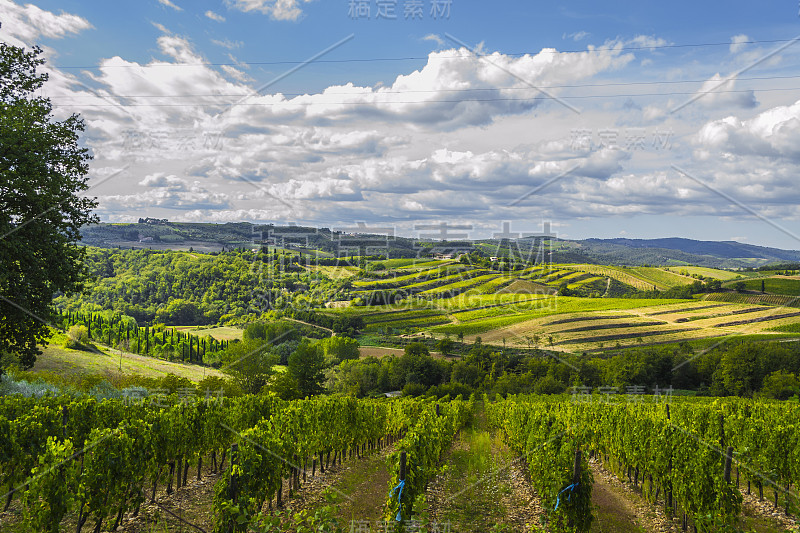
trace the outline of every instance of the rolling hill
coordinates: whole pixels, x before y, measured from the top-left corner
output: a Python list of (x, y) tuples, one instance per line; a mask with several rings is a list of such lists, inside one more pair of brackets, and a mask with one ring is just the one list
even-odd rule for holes
[[(199, 252), (210, 252), (265, 244), (304, 253), (341, 256), (344, 248), (348, 255), (372, 255), (381, 254), (393, 259), (432, 255), (436, 250), (451, 251), (480, 250), (484, 255), (504, 257), (530, 254), (541, 242), (523, 238), (516, 241), (488, 239), (472, 241), (442, 241), (422, 240), (395, 235), (390, 228), (385, 234), (351, 233), (346, 230), (270, 224), (233, 223), (221, 224), (199, 223), (182, 223), (144, 219), (148, 222), (124, 224), (100, 223), (84, 228), (82, 242), (87, 245), (110, 248), (142, 248), (184, 250), (191, 248)], [(744, 268), (790, 262), (800, 262), (800, 251), (779, 249), (729, 241), (703, 241), (681, 238), (635, 239), (618, 238), (610, 239), (565, 240), (554, 238), (546, 242), (545, 250), (552, 262), (639, 266), (682, 266), (691, 265), (714, 268)]]

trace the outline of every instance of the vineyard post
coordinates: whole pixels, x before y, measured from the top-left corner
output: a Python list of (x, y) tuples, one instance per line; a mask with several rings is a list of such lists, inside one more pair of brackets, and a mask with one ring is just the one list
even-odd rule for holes
[(581, 451), (579, 447), (576, 449), (573, 470), (572, 484), (577, 484), (580, 480), (581, 456)]
[[(579, 445), (576, 449), (575, 453), (573, 469), (572, 482), (573, 486), (579, 483), (580, 479), (581, 469), (581, 451)], [(568, 516), (567, 523), (568, 528), (574, 527), (574, 522), (572, 516)]]
[(725, 460), (724, 474), (724, 478), (726, 483), (731, 483), (731, 466), (733, 451), (733, 447), (729, 446), (726, 451)]
[[(399, 481), (404, 484), (406, 477), (406, 464), (407, 456), (406, 451), (402, 451), (400, 457), (400, 466)], [(402, 490), (398, 497), (398, 507), (402, 510), (402, 503), (400, 499), (402, 494)], [(409, 513), (410, 515), (411, 504), (409, 504)]]
[[(665, 502), (667, 507), (672, 507), (672, 498), (671, 483), (667, 479), (665, 490)], [(670, 407), (668, 403), (666, 405), (666, 416), (668, 421), (670, 420)], [(668, 468), (668, 475), (671, 474), (672, 468), (672, 457), (670, 456)], [(671, 424), (671, 422), (667, 423)]]

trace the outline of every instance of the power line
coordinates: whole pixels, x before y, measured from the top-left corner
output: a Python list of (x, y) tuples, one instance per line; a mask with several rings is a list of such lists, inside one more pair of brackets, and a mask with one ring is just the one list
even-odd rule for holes
[[(671, 49), (724, 46), (747, 44), (770, 44), (791, 42), (796, 39), (774, 39), (772, 40), (757, 40), (741, 41), (736, 43), (728, 42), (695, 43), (608, 47), (600, 47), (589, 49), (560, 50), (549, 50), (543, 49), (538, 52), (531, 52), (509, 53), (503, 55), (511, 57), (522, 57), (528, 55), (536, 55), (542, 53), (573, 53), (640, 50)], [(350, 63), (411, 61), (435, 59), (439, 60), (472, 57), (472, 53), (447, 56), (439, 55), (434, 57), (424, 56), (361, 58), (331, 59), (321, 59), (314, 63)], [(283, 61), (244, 61), (232, 62), (158, 63), (150, 64), (146, 67), (185, 67), (208, 66), (240, 66), (245, 65), (254, 66), (299, 64), (305, 61), (285, 60)], [(73, 69), (97, 69), (102, 67), (95, 65), (90, 66), (61, 66), (55, 67), (62, 70)], [(140, 64), (134, 65), (105, 65), (101, 68), (142, 68)]]
[[(590, 84), (543, 85), (542, 88), (550, 89), (559, 88), (581, 88), (626, 86), (704, 83), (717, 80), (701, 79), (699, 80), (676, 80), (629, 82), (617, 82)], [(444, 93), (454, 93), (480, 91), (500, 91), (535, 90), (530, 87), (488, 87), (486, 88), (449, 89), (424, 90), (380, 91), (365, 94), (381, 95), (386, 94)], [(199, 98), (222, 97), (240, 97), (248, 95), (240, 93), (225, 94), (214, 94), (161, 95), (103, 95), (104, 98)], [(736, 78), (731, 81), (744, 81), (767, 80), (792, 79), (800, 78), (800, 75), (789, 75), (785, 76), (768, 76), (741, 78)], [(324, 95), (353, 95), (353, 92), (325, 92)], [(309, 95), (307, 93), (281, 93), (284, 96), (296, 97)], [(70, 95), (69, 98), (97, 98), (97, 95)]]
[[(292, 102), (288, 100), (279, 102), (243, 103), (229, 104), (236, 106), (261, 106), (266, 107), (286, 105), (299, 106), (328, 105), (379, 105), (402, 104), (428, 104), (474, 102), (521, 102), (553, 99), (547, 95), (527, 98), (469, 98), (454, 100), (387, 101), (361, 102)], [(628, 97), (659, 96), (697, 95), (699, 94), (710, 95), (728, 93), (744, 93), (752, 91), (752, 89), (743, 89), (739, 90), (720, 90), (700, 92), (633, 93), (629, 94), (559, 96), (559, 98), (568, 99), (611, 98)], [(205, 105), (200, 103), (187, 104), (68, 104), (53, 104), (53, 107), (67, 107), (71, 106), (90, 107), (195, 107)], [(800, 91), (800, 87), (795, 88), (782, 88), (758, 89), (767, 92), (776, 91)]]

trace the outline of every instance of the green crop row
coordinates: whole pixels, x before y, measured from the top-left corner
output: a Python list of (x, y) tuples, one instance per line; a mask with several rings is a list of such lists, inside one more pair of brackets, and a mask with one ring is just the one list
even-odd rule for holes
[(452, 283), (424, 291), (420, 294), (426, 296), (434, 296), (440, 294), (445, 294), (455, 290), (473, 287), (494, 279), (499, 275), (496, 274), (488, 274), (464, 280), (458, 282)]

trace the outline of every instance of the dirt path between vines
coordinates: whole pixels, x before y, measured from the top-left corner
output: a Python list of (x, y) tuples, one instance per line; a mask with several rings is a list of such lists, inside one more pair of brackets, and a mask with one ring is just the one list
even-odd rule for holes
[[(304, 510), (314, 513), (317, 509), (327, 505), (338, 505), (338, 510), (335, 514), (341, 527), (348, 532), (352, 520), (376, 520), (381, 516), (388, 489), (389, 477), (385, 459), (392, 447), (385, 447), (381, 449), (369, 451), (359, 459), (356, 455), (342, 463), (327, 469), (323, 475), (317, 467), (312, 477), (312, 464), (308, 465), (305, 483), (288, 498), (289, 479), (284, 480), (284, 493), (285, 510), (287, 514)], [(221, 474), (213, 474), (204, 465), (204, 477), (198, 481), (195, 476), (189, 476), (188, 484), (168, 496), (160, 486), (155, 504), (144, 503), (138, 517), (126, 516), (119, 531), (126, 533), (174, 532), (212, 532), (214, 527), (213, 499), (215, 486)], [(266, 504), (263, 512), (269, 512), (269, 504)], [(271, 509), (277, 509), (274, 498)], [(327, 491), (331, 493), (331, 498), (326, 497)]]
[(619, 481), (615, 476), (604, 469), (599, 463), (590, 462), (590, 466), (594, 480), (592, 491), (592, 498), (594, 519), (591, 529), (592, 533), (653, 533), (673, 531), (672, 524), (663, 517), (658, 516), (658, 512), (651, 507), (633, 489)]
[(538, 499), (530, 489), (523, 461), (501, 440), (500, 436), (487, 429), (484, 412), (479, 408), (473, 424), (463, 429), (444, 459), (443, 471), (431, 481), (426, 494), (426, 507), (423, 511), (429, 515), (431, 522), (438, 524), (441, 529), (448, 525), (450, 531), (462, 533), (495, 531), (522, 532), (534, 531), (532, 524), (539, 524), (539, 517), (543, 515)]
[(389, 488), (390, 478), (386, 458), (393, 448), (388, 446), (380, 449), (369, 451), (359, 459), (348, 460), (341, 467), (337, 466), (336, 470), (326, 474), (324, 482), (307, 484), (287, 506), (288, 510), (297, 511), (304, 509), (312, 511), (324, 505), (335, 505), (339, 508), (335, 513), (339, 523), (346, 531), (350, 531), (352, 525), (357, 532), (359, 524), (371, 524), (372, 530), (376, 530), (377, 522), (383, 518)]

